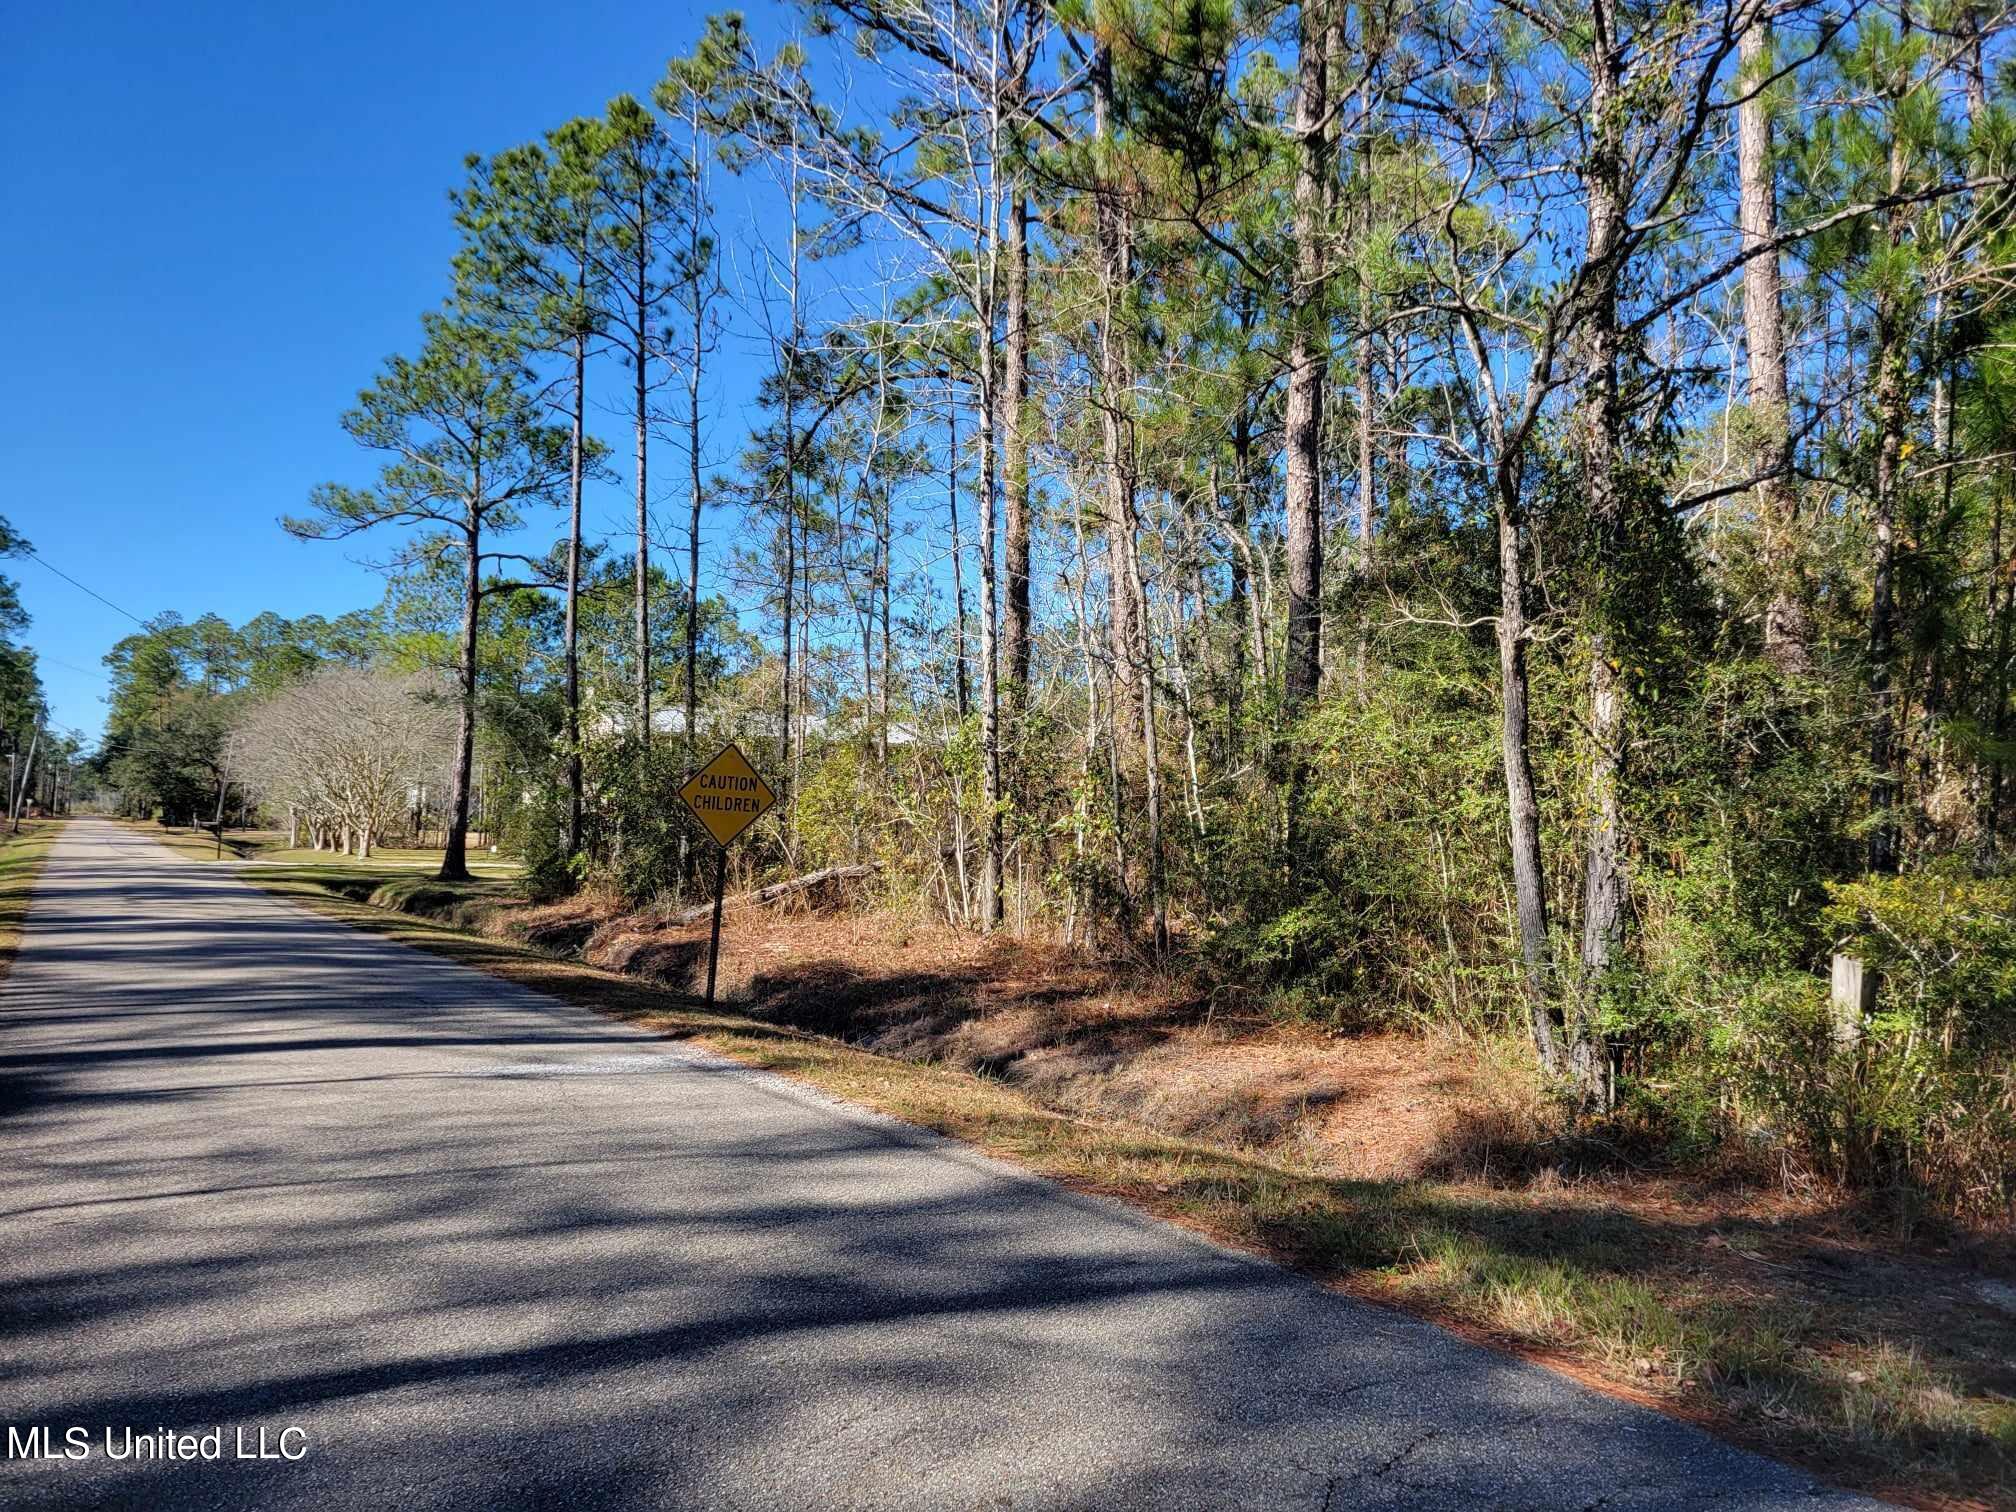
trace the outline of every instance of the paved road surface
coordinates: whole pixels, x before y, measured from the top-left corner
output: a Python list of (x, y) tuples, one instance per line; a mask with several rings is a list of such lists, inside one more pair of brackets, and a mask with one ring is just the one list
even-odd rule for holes
[[(0, 1423), (90, 1430), (87, 1461), (0, 1464), (0, 1506), (179, 1508), (1451, 1508), (1858, 1507), (1794, 1472), (1108, 1205), (1063, 1192), (953, 1146), (309, 914), (103, 822), (74, 821), (53, 851), (0, 1012)], [(120, 1462), (104, 1457), (105, 1426), (150, 1429), (303, 1430), (300, 1461)]]

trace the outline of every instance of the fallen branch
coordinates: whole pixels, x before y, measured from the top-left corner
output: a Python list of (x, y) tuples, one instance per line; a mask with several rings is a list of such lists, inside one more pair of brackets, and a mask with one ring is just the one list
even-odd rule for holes
[[(768, 904), (781, 898), (831, 882), (844, 882), (862, 879), (879, 870), (879, 862), (856, 865), (831, 867), (728, 898), (724, 906), (746, 904)], [(709, 915), (713, 907), (711, 900), (673, 916), (670, 922), (676, 926), (694, 922)]]

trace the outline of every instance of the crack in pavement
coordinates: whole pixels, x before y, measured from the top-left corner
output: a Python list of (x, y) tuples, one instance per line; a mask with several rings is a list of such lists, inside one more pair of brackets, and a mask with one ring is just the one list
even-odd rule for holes
[(1442, 1436), (1444, 1431), (1440, 1428), (1431, 1428), (1412, 1440), (1394, 1455), (1367, 1474), (1366, 1478), (1377, 1479), (1385, 1477), (1410, 1456), (1428, 1443)]

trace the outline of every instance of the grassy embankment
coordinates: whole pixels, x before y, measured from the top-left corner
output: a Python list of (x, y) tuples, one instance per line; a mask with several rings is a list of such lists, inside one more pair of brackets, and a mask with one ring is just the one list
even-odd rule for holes
[(60, 819), (24, 819), (18, 835), (0, 827), (0, 980), (4, 980), (15, 956), (33, 888), (49, 849), (64, 821)]
[(1069, 1185), (1109, 1196), (1294, 1266), (1327, 1284), (1424, 1314), (1482, 1341), (1541, 1360), (1608, 1391), (1644, 1400), (1831, 1478), (1924, 1507), (2016, 1507), (2016, 1311), (2016, 1290), (1923, 1244), (1884, 1245), (1839, 1204), (1811, 1203), (1795, 1212), (1696, 1187), (1682, 1195), (1624, 1170), (1587, 1180), (1546, 1168), (1538, 1180), (1349, 1180), (1289, 1147), (1260, 1150), (1181, 1137), (1130, 1121), (1070, 1115), (993, 1076), (879, 1053), (730, 1010), (704, 1014), (686, 993), (590, 966), (569, 954), (542, 951), (508, 938), (509, 886), (491, 881), (450, 889), (406, 873), (325, 861), (314, 866), (245, 868), (246, 878), (324, 914), (619, 1018), (632, 1020), (959, 1139)]

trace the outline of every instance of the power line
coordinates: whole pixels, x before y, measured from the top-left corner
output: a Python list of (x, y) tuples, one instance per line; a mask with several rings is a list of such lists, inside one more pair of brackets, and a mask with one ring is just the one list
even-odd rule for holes
[(128, 611), (49, 563), (31, 548), (25, 553), (56, 575), (101, 603), (139, 624), (144, 629), (148, 628), (146, 621)]
[(49, 664), (89, 676), (106, 676), (106, 668), (92, 669), (81, 667), (37, 650), (35, 654), (39, 664)]

